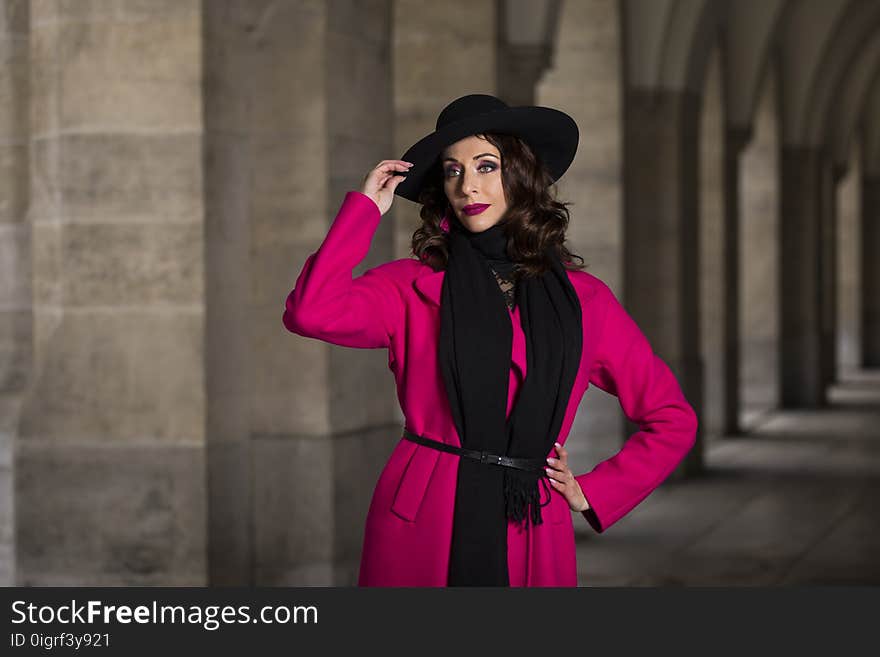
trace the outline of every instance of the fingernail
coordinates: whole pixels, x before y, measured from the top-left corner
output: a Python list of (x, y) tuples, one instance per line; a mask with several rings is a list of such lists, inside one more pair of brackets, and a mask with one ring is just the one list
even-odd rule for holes
[(548, 457), (546, 460), (548, 464), (552, 464), (552, 458)]
[(560, 443), (556, 442), (553, 444), (557, 447), (561, 447)]

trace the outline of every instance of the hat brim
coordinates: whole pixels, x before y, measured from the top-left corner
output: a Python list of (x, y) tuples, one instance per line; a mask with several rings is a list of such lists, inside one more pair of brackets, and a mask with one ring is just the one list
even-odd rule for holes
[(470, 117), (447, 125), (424, 137), (410, 147), (400, 159), (413, 163), (404, 180), (395, 188), (395, 194), (412, 201), (417, 202), (425, 177), (445, 147), (471, 135), (492, 132), (515, 134), (528, 143), (545, 165), (554, 183), (561, 178), (574, 159), (578, 147), (579, 133), (577, 125), (570, 116), (556, 109), (538, 106), (513, 107)]

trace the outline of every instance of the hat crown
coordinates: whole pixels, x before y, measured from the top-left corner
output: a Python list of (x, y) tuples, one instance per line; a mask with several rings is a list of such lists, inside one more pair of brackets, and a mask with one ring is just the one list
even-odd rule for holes
[(436, 129), (440, 130), (444, 126), (478, 115), (508, 109), (508, 105), (497, 97), (485, 94), (470, 94), (457, 99), (449, 104), (441, 111), (436, 123)]

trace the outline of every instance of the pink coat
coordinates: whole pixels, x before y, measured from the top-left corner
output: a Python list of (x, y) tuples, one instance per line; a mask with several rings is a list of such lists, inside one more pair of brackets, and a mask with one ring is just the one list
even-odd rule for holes
[[(389, 349), (389, 367), (396, 380), (397, 394), (408, 428), (421, 435), (460, 446), (436, 357), (441, 289), (444, 275), (413, 258), (389, 261), (352, 278), (352, 270), (365, 258), (381, 217), (378, 207), (366, 194), (349, 191), (320, 248), (307, 259), (286, 302), (282, 323), (290, 332), (347, 347)], [(623, 412), (640, 427), (617, 453), (576, 478), (599, 522), (581, 514), (599, 534), (605, 531), (642, 501), (672, 472), (696, 441), (697, 417), (667, 365), (653, 351), (647, 340), (605, 283), (587, 272), (568, 271), (583, 310), (584, 339), (580, 367), (557, 441), (564, 445), (583, 394), (591, 383), (618, 397)], [(359, 578), (360, 586), (446, 586), (459, 456), (400, 439), (378, 478), (367, 516)], [(545, 523), (524, 531), (511, 521), (508, 526), (508, 562), (511, 586), (577, 586), (573, 515), (563, 495), (553, 489), (551, 504), (541, 509)], [(517, 309), (511, 313), (514, 332), (508, 413), (525, 372), (525, 343)]]

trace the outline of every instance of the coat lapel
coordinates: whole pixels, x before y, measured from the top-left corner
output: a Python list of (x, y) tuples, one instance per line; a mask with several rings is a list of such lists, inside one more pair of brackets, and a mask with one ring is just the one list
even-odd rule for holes
[(413, 284), (419, 293), (427, 300), (438, 306), (440, 305), (441, 294), (445, 271), (441, 271), (433, 272), (415, 279)]

